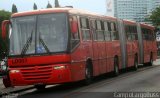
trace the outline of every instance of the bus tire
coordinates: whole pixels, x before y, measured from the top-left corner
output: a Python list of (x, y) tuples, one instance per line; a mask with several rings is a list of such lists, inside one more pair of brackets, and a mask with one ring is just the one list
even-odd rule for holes
[(119, 73), (118, 60), (118, 58), (116, 56), (114, 59), (114, 76), (118, 76), (119, 74)]
[(147, 65), (149, 66), (153, 66), (153, 57), (151, 52), (150, 59), (150, 63), (149, 61)]
[(39, 85), (34, 85), (34, 86), (37, 90), (41, 90), (45, 89), (46, 85), (42, 84), (37, 84)]
[(91, 84), (92, 82), (93, 76), (93, 72), (92, 63), (89, 61), (87, 61), (85, 69), (85, 77), (84, 84), (87, 85)]
[(5, 88), (12, 87), (11, 82), (8, 75), (7, 76), (3, 76), (3, 83), (5, 87)]
[(135, 55), (134, 64), (133, 70), (135, 70), (135, 72), (138, 68), (138, 59), (137, 55)]

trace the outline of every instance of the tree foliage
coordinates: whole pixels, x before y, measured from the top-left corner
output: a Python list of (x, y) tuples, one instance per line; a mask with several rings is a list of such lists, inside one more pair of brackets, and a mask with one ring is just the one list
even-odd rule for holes
[(52, 6), (48, 0), (47, 8), (52, 8)]
[(33, 9), (36, 10), (37, 10), (37, 5), (34, 3)]
[(149, 16), (149, 20), (152, 21), (153, 25), (156, 26), (160, 26), (160, 6), (158, 7), (153, 11), (152, 10), (152, 14)]
[(3, 20), (5, 20), (9, 19), (11, 14), (10, 12), (4, 10), (0, 10), (0, 27)]
[[(7, 41), (4, 42), (2, 39), (1, 34), (1, 28), (0, 29), (0, 61), (2, 58), (2, 53), (7, 51)], [(0, 27), (1, 27), (2, 21), (7, 20), (10, 18), (11, 14), (12, 13), (4, 10), (0, 10)]]
[[(12, 13), (4, 10), (0, 10), (0, 33), (1, 31), (1, 25), (3, 20), (8, 20), (10, 18), (11, 14)], [(0, 34), (0, 36), (1, 36), (1, 35)]]
[(58, 0), (55, 0), (55, 8), (60, 7), (59, 2)]
[(18, 10), (15, 4), (13, 4), (12, 7), (12, 13), (17, 13), (18, 11)]

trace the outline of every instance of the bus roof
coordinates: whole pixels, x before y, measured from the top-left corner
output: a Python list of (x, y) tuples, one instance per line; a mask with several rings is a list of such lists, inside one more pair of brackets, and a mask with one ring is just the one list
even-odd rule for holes
[[(84, 15), (92, 17), (92, 16), (95, 17), (102, 17), (100, 18), (116, 21), (117, 19), (117, 18), (110, 16), (103, 15), (96, 13), (80, 9), (71, 8), (67, 8), (66, 7), (62, 8), (51, 8), (36, 10), (28, 11), (24, 12), (20, 12), (12, 14), (11, 18), (12, 17), (18, 17), (23, 16), (36, 15), (41, 14), (58, 13), (62, 12), (67, 13), (80, 15)], [(123, 19), (123, 21), (126, 25), (127, 24), (135, 25), (136, 23), (137, 22)], [(147, 24), (143, 24), (141, 23), (139, 24), (143, 27), (147, 27), (151, 29), (154, 29), (154, 27)]]
[(28, 16), (31, 15), (44, 14), (58, 12), (65, 12), (73, 14), (85, 15), (90, 16), (105, 17), (111, 19), (117, 19), (115, 17), (107, 16), (92, 12), (80, 9), (70, 8), (49, 8), (47, 9), (35, 10), (23, 12), (19, 12), (12, 15), (12, 17)]
[(123, 19), (123, 22), (126, 24), (132, 25), (136, 25), (136, 22), (134, 21)]
[(142, 23), (140, 23), (141, 27), (148, 28), (154, 30), (155, 30), (155, 27), (151, 25)]

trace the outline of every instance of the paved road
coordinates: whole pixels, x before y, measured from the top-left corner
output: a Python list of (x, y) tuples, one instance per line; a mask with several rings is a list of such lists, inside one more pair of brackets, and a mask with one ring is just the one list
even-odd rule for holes
[[(35, 90), (37, 89), (32, 89), (28, 90), (18, 93), (14, 94), (17, 96), (18, 94), (18, 98), (125, 98), (124, 96), (120, 97), (119, 97), (121, 93), (115, 93), (118, 92), (159, 92), (160, 90), (160, 67), (157, 62), (155, 65), (150, 67), (146, 67), (138, 69), (138, 71), (131, 71), (126, 73), (122, 73), (120, 76), (116, 77), (112, 77), (107, 75), (99, 77), (95, 79), (94, 78), (94, 83), (88, 86), (85, 86), (79, 83), (75, 83), (62, 85), (52, 86), (48, 86), (45, 90), (39, 91)], [(154, 97), (147, 97), (150, 98), (160, 98), (159, 96), (160, 94), (158, 93), (153, 93)], [(140, 97), (138, 98), (143, 98), (141, 97)], [(105, 78), (108, 77), (110, 78)]]

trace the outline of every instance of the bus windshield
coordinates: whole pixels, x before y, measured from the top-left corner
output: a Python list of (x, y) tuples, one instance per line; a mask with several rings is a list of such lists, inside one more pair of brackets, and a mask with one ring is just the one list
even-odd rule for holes
[(10, 44), (9, 55), (11, 56), (16, 55), (20, 55), (39, 54), (43, 54), (52, 53), (63, 52), (67, 51), (68, 35), (68, 26), (67, 15), (64, 13), (53, 13), (55, 14), (50, 14), (36, 15), (20, 17), (12, 18), (11, 21), (12, 25), (12, 29), (9, 35), (10, 40)]

